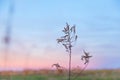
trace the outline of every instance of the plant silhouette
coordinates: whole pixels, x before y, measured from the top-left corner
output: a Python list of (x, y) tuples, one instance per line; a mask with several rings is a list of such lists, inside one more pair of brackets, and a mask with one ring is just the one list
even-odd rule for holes
[[(72, 48), (73, 48), (77, 40), (78, 36), (76, 34), (76, 27), (74, 24), (71, 28), (70, 25), (67, 23), (66, 22), (66, 27), (63, 27), (65, 28), (61, 31), (65, 34), (64, 35), (57, 39), (57, 42), (63, 45), (63, 47), (67, 50), (65, 51), (69, 53), (69, 61), (68, 76), (68, 80), (71, 80), (72, 73), (71, 75), (72, 72), (71, 67), (72, 55), (71, 57), (72, 52)], [(77, 77), (85, 70), (89, 63), (89, 58), (93, 57), (88, 55), (90, 54), (84, 50), (83, 51), (84, 55), (81, 56), (81, 60), (84, 61), (84, 66), (81, 70), (76, 76), (72, 78), (73, 80), (77, 78), (75, 77)], [(57, 69), (61, 67), (59, 64), (53, 64), (54, 67), (55, 65)]]
[(69, 54), (69, 69), (68, 72), (69, 70), (68, 75), (68, 80), (71, 80), (71, 61), (72, 47), (73, 47), (75, 42), (76, 42), (77, 38), (76, 31), (76, 27), (74, 24), (71, 28), (70, 26), (67, 22), (66, 24), (66, 28), (65, 26), (64, 29), (62, 31), (64, 34), (65, 35), (57, 39), (57, 42), (62, 44), (65, 48), (66, 50)]

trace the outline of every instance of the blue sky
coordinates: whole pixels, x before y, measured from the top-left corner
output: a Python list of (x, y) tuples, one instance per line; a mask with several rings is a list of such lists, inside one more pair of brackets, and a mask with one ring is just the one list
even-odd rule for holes
[[(73, 64), (75, 65), (79, 64), (80, 57), (82, 54), (82, 49), (84, 49), (91, 53), (92, 56), (93, 54), (93, 58), (91, 59), (90, 68), (100, 69), (105, 68), (120, 68), (120, 64), (118, 62), (120, 59), (120, 42), (119, 44), (120, 38), (119, 39), (120, 33), (120, 1), (118, 0), (65, 0), (49, 0), (51, 1), (45, 0), (14, 0), (14, 4), (15, 8), (12, 23), (12, 34), (11, 51), (21, 51), (22, 55), (17, 53), (16, 57), (20, 55), (23, 56), (25, 55), (27, 51), (31, 48), (31, 44), (32, 45), (38, 46), (34, 49), (32, 48), (30, 52), (32, 56), (31, 60), (35, 61), (36, 58), (42, 62), (51, 60), (47, 66), (48, 66), (53, 63), (59, 62), (64, 65), (66, 65), (67, 61), (65, 57), (66, 56), (67, 57), (68, 56), (65, 52), (64, 48), (56, 43), (56, 38), (60, 37), (62, 34), (61, 30), (62, 30), (66, 23), (67, 22), (71, 25), (76, 25), (77, 29), (77, 33), (79, 37), (76, 45), (73, 50)], [(4, 35), (5, 28), (5, 24), (7, 19), (9, 6), (10, 4), (10, 0), (0, 0), (0, 36), (1, 40)], [(50, 59), (53, 55), (55, 58)], [(22, 51), (24, 45), (25, 49), (23, 50)]]

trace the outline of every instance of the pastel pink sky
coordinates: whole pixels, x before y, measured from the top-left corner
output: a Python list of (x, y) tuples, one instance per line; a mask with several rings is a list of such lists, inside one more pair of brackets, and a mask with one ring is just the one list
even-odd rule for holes
[[(50, 47), (46, 47), (44, 51), (40, 50), (39, 52), (37, 48), (35, 49), (32, 48), (30, 51), (28, 48), (28, 53), (25, 49), (25, 51), (20, 51), (18, 48), (18, 51), (14, 51), (17, 49), (13, 50), (10, 50), (8, 54), (9, 54), (8, 56), (7, 67), (10, 69), (14, 70), (19, 69), (17, 70), (22, 69), (27, 69), (25, 68), (32, 69), (42, 69), (46, 68), (53, 69), (55, 68), (52, 68), (52, 64), (57, 63), (58, 63), (62, 66), (66, 68), (68, 68), (68, 54), (69, 53), (65, 52), (64, 47), (60, 46), (61, 45), (57, 45), (59, 46), (55, 48)], [(72, 68), (74, 68), (78, 66), (80, 66), (82, 69), (84, 66), (84, 61), (81, 61), (81, 55), (83, 55), (83, 53), (82, 49), (81, 49), (77, 51), (77, 49), (75, 50), (73, 50), (72, 57)], [(87, 69), (99, 69), (103, 61), (99, 59), (101, 59), (101, 58), (96, 56), (96, 57), (93, 56), (90, 60), (89, 67), (88, 65)], [(1, 68), (0, 69), (4, 69), (5, 68), (4, 63), (4, 55), (3, 52), (0, 56), (1, 61), (0, 59), (1, 66), (0, 64)], [(62, 48), (60, 48), (59, 47), (63, 47)], [(56, 49), (58, 48), (59, 48), (60, 49)]]

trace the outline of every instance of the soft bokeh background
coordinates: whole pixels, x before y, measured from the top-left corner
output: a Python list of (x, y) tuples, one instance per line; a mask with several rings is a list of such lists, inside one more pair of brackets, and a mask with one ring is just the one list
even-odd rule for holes
[(93, 56), (90, 60), (90, 65), (89, 63), (88, 69), (111, 69), (120, 68), (120, 62), (119, 64), (120, 58), (120, 42), (119, 44), (120, 38), (120, 1), (118, 0), (61, 0), (57, 1), (57, 0), (0, 0), (0, 70), (4, 69), (4, 46), (3, 39), (5, 35), (6, 27), (6, 22), (9, 16), (9, 10), (11, 3), (11, 1), (13, 1), (14, 5), (14, 10), (11, 23), (11, 39), (9, 51), (9, 55), (8, 64), (10, 69), (22, 69), (27, 67), (28, 68), (36, 69), (43, 68), (51, 68), (52, 63), (58, 63), (66, 67), (68, 66), (68, 53), (67, 53), (62, 45), (57, 44), (56, 39), (63, 35), (61, 31), (66, 24), (67, 21), (71, 26), (75, 24), (76, 26), (78, 37), (79, 35), (78, 40), (76, 45), (73, 49), (72, 58), (72, 63), (73, 67), (81, 65), (82, 63), (80, 59), (82, 54), (83, 54), (82, 50), (84, 49), (89, 52)]

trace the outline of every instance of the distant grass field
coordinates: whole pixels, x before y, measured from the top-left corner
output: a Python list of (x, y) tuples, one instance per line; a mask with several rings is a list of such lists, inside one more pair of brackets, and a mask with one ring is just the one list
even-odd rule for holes
[[(61, 72), (46, 70), (40, 70), (38, 71), (26, 71), (19, 73), (17, 72), (13, 74), (13, 72), (11, 72), (12, 77), (11, 75), (11, 77), (9, 76), (4, 75), (4, 77), (1, 72), (0, 76), (0, 80), (7, 80), (5, 79), (10, 80), (67, 80), (67, 74), (65, 72)], [(84, 71), (83, 73), (79, 75), (77, 73), (72, 74), (72, 79), (70, 80), (120, 80), (120, 70), (86, 70), (88, 71)], [(77, 75), (79, 76), (75, 77)], [(7, 79), (8, 78), (10, 79)]]

